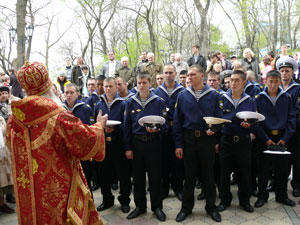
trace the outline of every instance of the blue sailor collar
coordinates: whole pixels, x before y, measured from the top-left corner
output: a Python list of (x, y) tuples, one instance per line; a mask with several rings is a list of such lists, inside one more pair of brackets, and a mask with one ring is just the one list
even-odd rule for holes
[(244, 88), (245, 91), (249, 86), (254, 86), (253, 82), (252, 84), (248, 79), (246, 85)]
[(284, 90), (282, 83), (280, 86), (281, 89), (287, 92), (288, 90), (295, 86), (299, 86), (298, 82), (297, 84), (292, 78), (291, 82), (287, 88), (287, 89)]
[[(202, 92), (200, 96), (199, 100), (204, 96), (210, 92), (212, 91), (216, 91), (208, 85), (204, 83), (204, 89), (203, 87)], [(195, 94), (195, 90), (191, 87), (193, 86), (189, 86), (189, 87), (185, 89), (191, 93), (189, 94), (192, 94), (195, 98), (196, 99), (197, 99)]]
[(97, 96), (98, 98), (99, 100), (101, 96), (102, 95), (98, 95), (97, 90), (96, 90), (91, 94)]
[[(234, 104), (232, 96), (232, 90), (230, 89), (222, 95), (234, 106)], [(239, 105), (244, 101), (249, 98), (251, 97), (243, 91), (240, 101), (239, 101), (237, 106)]]
[[(173, 90), (172, 91), (170, 95), (171, 96), (179, 89), (185, 88), (177, 82), (175, 80), (175, 85)], [(163, 90), (167, 95), (168, 93), (167, 88), (165, 82), (163, 84), (158, 87), (159, 88)]]
[(147, 99), (145, 103), (145, 106), (143, 107), (140, 96), (139, 97), (139, 92), (138, 92), (130, 98), (134, 99), (133, 100), (137, 102), (140, 106), (144, 108), (148, 103), (157, 98), (159, 97), (152, 92), (150, 92), (150, 94)]
[(70, 108), (69, 107), (66, 100), (65, 101), (63, 105), (64, 108), (72, 112), (78, 107), (81, 105), (84, 105), (85, 103), (81, 101), (77, 98), (74, 105), (72, 109)]
[[(124, 99), (120, 97), (118, 93), (116, 93), (116, 95), (114, 97), (113, 101), (111, 103), (111, 107), (115, 102), (119, 101), (123, 101)], [(107, 109), (108, 107), (109, 109), (108, 104), (107, 98), (105, 93), (100, 96), (101, 98), (105, 103), (107, 107)]]
[(271, 98), (267, 91), (268, 89), (266, 86), (265, 89), (259, 94), (266, 96), (273, 105), (274, 106), (275, 106), (277, 101), (280, 97), (281, 96), (283, 96), (281, 95), (287, 92), (285, 91), (280, 88), (278, 88), (277, 94), (274, 105), (273, 102), (272, 103)]

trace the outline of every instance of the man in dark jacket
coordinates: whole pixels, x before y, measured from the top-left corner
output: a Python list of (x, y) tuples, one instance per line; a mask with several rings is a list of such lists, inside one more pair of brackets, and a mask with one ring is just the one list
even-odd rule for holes
[[(84, 65), (83, 63), (83, 57), (79, 56), (81, 57), (77, 57), (77, 65), (72, 68), (71, 77), (71, 82), (77, 84), (75, 85), (80, 86), (79, 80), (78, 78), (82, 76), (82, 66)], [(89, 78), (91, 75), (91, 73), (89, 67), (86, 65), (84, 66), (87, 66), (88, 68), (88, 74), (87, 74)]]
[(22, 88), (17, 79), (15, 73), (14, 69), (10, 69), (8, 70), (10, 77), (10, 84), (8, 84), (12, 87), (11, 91), (13, 96), (14, 95), (16, 97), (23, 98)]
[(205, 72), (207, 68), (206, 58), (199, 53), (199, 50), (200, 46), (198, 45), (194, 45), (192, 46), (193, 56), (190, 58), (189, 58), (187, 62), (189, 66), (191, 66), (195, 64), (197, 64), (201, 66), (204, 70)]

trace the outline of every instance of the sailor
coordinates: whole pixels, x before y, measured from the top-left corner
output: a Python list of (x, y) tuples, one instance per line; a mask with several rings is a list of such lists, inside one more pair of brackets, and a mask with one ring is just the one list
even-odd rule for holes
[[(71, 83), (67, 85), (66, 85), (64, 94), (66, 99), (63, 105), (63, 107), (70, 111), (74, 114), (74, 116), (78, 117), (82, 122), (84, 124), (90, 125), (95, 123), (93, 113), (90, 106), (80, 100), (79, 99), (80, 91), (78, 86), (72, 83)], [(87, 160), (88, 161), (81, 161), (81, 163), (84, 173), (86, 177), (89, 188), (92, 194), (91, 179), (92, 181), (92, 170), (93, 166), (91, 161)]]
[(234, 70), (231, 76), (230, 84), (230, 88), (226, 93), (222, 95), (221, 107), (223, 110), (223, 118), (233, 121), (232, 123), (226, 124), (222, 131), (222, 135), (220, 141), (219, 148), (220, 170), (221, 168), (220, 195), (221, 201), (218, 207), (219, 212), (223, 211), (231, 205), (232, 197), (230, 190), (230, 175), (233, 170), (237, 173), (238, 177), (237, 181), (239, 189), (238, 191), (239, 203), (240, 205), (245, 211), (250, 213), (254, 211), (253, 207), (250, 205), (251, 187), (251, 151), (250, 124), (236, 117), (236, 113), (243, 111), (255, 111), (256, 107), (255, 102), (249, 95), (245, 93), (244, 88), (247, 82), (245, 73), (241, 70)]
[[(111, 191), (111, 184), (113, 180), (114, 172), (115, 170), (118, 180), (120, 180), (120, 195), (118, 199), (121, 205), (121, 209), (123, 213), (128, 213), (130, 209), (129, 205), (130, 201), (129, 197), (131, 190), (131, 185), (129, 169), (129, 165), (124, 153), (123, 147), (122, 134), (122, 128), (119, 124), (115, 126), (109, 126), (105, 127), (106, 147), (106, 156), (102, 163), (98, 165), (99, 172), (100, 176), (100, 184), (101, 192), (103, 196), (103, 201), (101, 205), (97, 207), (97, 211), (102, 211), (111, 207), (114, 205), (114, 197)], [(99, 110), (102, 110), (103, 113), (108, 114), (108, 119), (123, 122), (123, 118), (125, 107), (125, 103), (124, 99), (119, 96), (117, 92), (116, 82), (114, 78), (109, 77), (104, 80), (104, 93), (101, 97), (101, 101), (99, 101), (95, 107), (95, 116), (97, 117)]]
[(168, 110), (167, 115), (170, 126), (167, 132), (163, 133), (162, 144), (162, 162), (163, 194), (163, 198), (167, 197), (169, 193), (170, 185), (175, 194), (179, 200), (182, 200), (182, 193), (184, 174), (184, 169), (183, 160), (179, 159), (175, 156), (175, 147), (172, 134), (173, 122), (173, 118), (175, 107), (176, 102), (178, 94), (185, 88), (175, 81), (176, 74), (176, 69), (173, 64), (169, 64), (164, 67), (163, 75), (164, 79), (164, 83), (157, 88), (154, 93), (164, 99), (166, 106)]
[(124, 116), (124, 130), (123, 128), (126, 157), (133, 160), (132, 166), (133, 164), (134, 194), (134, 199), (136, 207), (127, 217), (127, 219), (133, 219), (146, 212), (147, 205), (146, 194), (146, 172), (148, 175), (151, 205), (151, 209), (155, 214), (158, 220), (165, 221), (166, 217), (162, 209), (161, 174), (162, 155), (161, 148), (161, 138), (160, 133), (168, 129), (168, 124), (166, 123), (160, 128), (155, 127), (151, 128), (141, 126), (138, 122), (142, 117), (149, 116), (166, 116), (166, 108), (164, 100), (152, 92), (149, 91), (151, 79), (149, 74), (137, 74), (137, 83), (138, 91), (136, 94), (126, 101), (126, 106)]
[(203, 184), (203, 189), (206, 199), (206, 204), (205, 209), (207, 213), (215, 222), (221, 222), (221, 216), (217, 211), (215, 203), (216, 199), (216, 191), (214, 179), (214, 170), (215, 150), (216, 140), (215, 133), (209, 130), (208, 129), (203, 117), (210, 116), (221, 117), (221, 112), (219, 108), (219, 94), (213, 89), (203, 82), (205, 72), (201, 66), (197, 65), (192, 65), (189, 69), (187, 77), (189, 81), (189, 87), (183, 91), (179, 93), (174, 114), (174, 125), (173, 130), (176, 152), (176, 157), (184, 160), (185, 174), (185, 180), (183, 189), (182, 204), (180, 212), (177, 214), (176, 221), (179, 222), (184, 221), (189, 214), (191, 214), (194, 206), (194, 191), (197, 177), (201, 171), (201, 175)]
[[(293, 135), (296, 127), (296, 111), (293, 104), (291, 96), (280, 88), (281, 80), (280, 71), (272, 70), (267, 73), (266, 80), (266, 84), (267, 86), (264, 91), (260, 93), (256, 99), (258, 112), (264, 115), (266, 119), (262, 122), (263, 128), (263, 135), (262, 139), (264, 143), (261, 150), (266, 150), (267, 146), (280, 146), (284, 147)], [(274, 170), (275, 186), (275, 198), (277, 202), (290, 206), (295, 206), (295, 202), (288, 198), (287, 189), (287, 185), (290, 168), (289, 167), (289, 155), (266, 154), (261, 151), (259, 157), (258, 189), (259, 187), (258, 199), (255, 203), (255, 207), (262, 207), (267, 202), (269, 195), (266, 189), (269, 177)]]
[(289, 143), (289, 147), (291, 152), (291, 160), (293, 177), (291, 183), (292, 188), (293, 186), (293, 193), (292, 191), (294, 197), (300, 197), (300, 141), (299, 137), (300, 133), (300, 117), (299, 112), (300, 90), (300, 85), (293, 80), (292, 78), (294, 74), (298, 69), (298, 65), (296, 61), (292, 58), (288, 56), (284, 57), (280, 57), (276, 62), (276, 68), (280, 71), (282, 84), (280, 87), (285, 91), (291, 96), (294, 107), (297, 112), (296, 121), (296, 131)]
[(122, 77), (117, 77), (116, 80), (117, 88), (119, 96), (123, 98), (124, 100), (128, 100), (130, 97), (134, 95), (134, 93), (133, 93), (129, 90), (128, 89), (128, 84), (124, 78)]
[(100, 99), (100, 96), (104, 93), (103, 86), (104, 79), (107, 78), (103, 75), (99, 75), (96, 79), (96, 89), (89, 97), (86, 102), (87, 102), (88, 105), (90, 105), (94, 113), (94, 108)]

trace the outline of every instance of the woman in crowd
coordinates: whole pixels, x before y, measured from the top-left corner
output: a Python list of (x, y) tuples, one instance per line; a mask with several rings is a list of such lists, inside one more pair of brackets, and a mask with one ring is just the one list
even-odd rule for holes
[(253, 52), (250, 48), (246, 48), (243, 52), (244, 59), (243, 59), (241, 64), (246, 70), (250, 70), (254, 72), (256, 78), (256, 82), (259, 83), (261, 83), (261, 77), (260, 75), (261, 73), (258, 60), (255, 57)]

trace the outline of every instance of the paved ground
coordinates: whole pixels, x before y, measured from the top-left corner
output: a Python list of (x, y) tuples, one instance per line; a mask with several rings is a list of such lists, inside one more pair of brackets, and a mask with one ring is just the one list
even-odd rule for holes
[[(253, 225), (268, 224), (273, 225), (300, 224), (300, 207), (299, 202), (300, 198), (295, 199), (291, 197), (293, 199), (297, 202), (297, 206), (292, 208), (284, 206), (275, 202), (273, 193), (271, 193), (269, 201), (264, 207), (257, 209), (256, 208), (254, 213), (248, 213), (242, 210), (238, 205), (236, 194), (237, 186), (232, 186), (234, 197), (234, 199), (231, 207), (227, 210), (221, 213), (222, 219), (222, 224), (228, 225), (232, 224)], [(167, 221), (162, 223), (157, 220), (150, 210), (149, 195), (148, 198), (148, 212), (142, 216), (130, 221), (126, 219), (127, 214), (121, 212), (119, 203), (117, 201), (114, 207), (105, 211), (100, 213), (102, 219), (104, 224), (115, 225), (156, 225), (161, 224), (165, 225), (182, 224), (191, 225), (214, 224), (214, 221), (206, 215), (204, 208), (204, 201), (196, 201), (195, 207), (192, 215), (187, 218), (183, 223), (176, 223), (175, 220), (176, 216), (180, 209), (181, 204), (173, 194), (173, 192), (170, 192), (170, 197), (164, 200), (164, 211), (167, 217)], [(2, 214), (0, 212), (0, 225), (17, 225), (17, 217), (16, 213), (10, 215)], [(102, 200), (99, 189), (94, 193), (95, 197), (96, 207), (100, 204)], [(132, 211), (134, 208), (134, 204), (132, 200), (130, 206)], [(251, 203), (254, 204), (256, 198), (251, 198)], [(199, 194), (200, 190), (196, 190), (195, 197)], [(16, 205), (10, 205), (14, 207)]]

